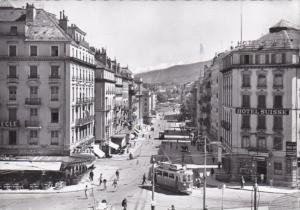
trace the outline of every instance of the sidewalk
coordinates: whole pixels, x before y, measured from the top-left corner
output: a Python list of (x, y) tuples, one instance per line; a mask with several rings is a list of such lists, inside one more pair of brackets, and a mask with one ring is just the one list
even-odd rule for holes
[[(246, 184), (242, 190), (239, 183), (230, 182), (232, 183), (221, 182), (211, 177), (207, 177), (207, 186), (214, 187), (219, 187), (223, 185), (221, 184), (225, 184), (227, 189), (241, 190), (249, 191), (253, 191), (253, 187), (252, 184), (248, 185)], [(258, 184), (258, 190), (261, 192), (266, 193), (283, 194), (287, 194), (300, 192), (300, 190), (298, 189), (294, 189), (283, 187), (276, 187), (266, 186)]]
[(101, 162), (97, 163), (96, 161), (95, 166), (96, 167), (93, 171), (94, 173), (94, 177), (93, 182), (90, 182), (89, 177), (89, 171), (84, 175), (80, 182), (76, 185), (66, 186), (61, 189), (57, 190), (56, 191), (53, 187), (45, 190), (31, 190), (27, 189), (21, 190), (0, 190), (0, 194), (44, 194), (61, 193), (65, 193), (83, 191), (83, 189), (84, 191), (86, 184), (90, 190), (92, 187), (99, 186), (99, 181), (100, 173), (102, 173), (102, 175), (103, 179), (107, 179), (109, 186), (109, 184), (115, 176), (115, 172), (118, 168), (116, 167), (101, 165), (102, 163)]
[(145, 141), (145, 138), (139, 138), (136, 140), (130, 140), (129, 144), (134, 145), (133, 147), (129, 147), (128, 150), (128, 154), (127, 152), (127, 148), (124, 153), (125, 154), (113, 154), (111, 159), (114, 160), (128, 160), (129, 158), (129, 154), (131, 153), (134, 159), (140, 155), (143, 142)]

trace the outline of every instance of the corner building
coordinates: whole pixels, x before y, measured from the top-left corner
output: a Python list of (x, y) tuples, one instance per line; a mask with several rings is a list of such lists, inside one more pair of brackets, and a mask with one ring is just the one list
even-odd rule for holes
[(0, 72), (0, 96), (1, 100), (0, 113), (0, 153), (6, 155), (69, 155), (80, 150), (79, 146), (93, 140), (94, 117), (94, 53), (90, 50), (89, 45), (85, 40), (85, 33), (75, 25), (68, 26), (68, 19), (62, 11), (58, 20), (55, 15), (40, 9), (36, 9), (33, 5), (27, 4), (25, 8), (16, 8), (12, 7), (0, 8)]
[[(254, 181), (255, 177), (259, 182), (273, 183), (274, 185), (295, 186), (298, 181), (299, 173), (297, 160), (300, 155), (299, 145), (300, 117), (299, 109), (300, 93), (299, 45), (300, 43), (300, 31), (285, 21), (281, 21), (269, 29), (269, 33), (265, 35), (257, 40), (250, 42), (244, 42), (224, 56), (223, 61), (223, 65), (221, 69), (222, 77), (220, 93), (222, 97), (221, 112), (221, 127), (220, 138), (229, 155), (224, 155), (223, 160), (223, 169), (231, 174), (231, 178), (238, 181), (242, 175), (248, 180)], [(254, 114), (247, 114), (250, 110)], [(260, 178), (263, 173), (263, 180)]]

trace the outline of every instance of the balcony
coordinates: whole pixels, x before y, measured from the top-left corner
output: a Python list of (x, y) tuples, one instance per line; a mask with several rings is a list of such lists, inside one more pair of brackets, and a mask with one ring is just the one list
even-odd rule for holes
[(25, 105), (41, 105), (41, 98), (25, 98)]
[(283, 131), (283, 127), (281, 126), (275, 126), (274, 128), (273, 126), (273, 131), (276, 132), (282, 132)]
[(25, 127), (28, 128), (41, 128), (41, 122), (40, 121), (30, 120), (25, 120)]
[(36, 74), (31, 74), (33, 75), (28, 75), (28, 79), (31, 80), (39, 80), (40, 76)]
[(55, 75), (57, 74), (53, 75), (50, 75), (49, 78), (49, 83), (57, 83), (61, 81), (61, 79), (60, 75)]
[(268, 153), (269, 152), (267, 148), (259, 147), (249, 147), (248, 150), (249, 152), (253, 152)]
[(91, 123), (93, 120), (94, 122), (94, 115), (90, 115), (92, 116), (87, 116), (83, 118), (77, 119), (76, 120), (75, 124), (77, 127), (85, 125)]
[(19, 82), (19, 78), (18, 75), (7, 75), (7, 83), (18, 83)]

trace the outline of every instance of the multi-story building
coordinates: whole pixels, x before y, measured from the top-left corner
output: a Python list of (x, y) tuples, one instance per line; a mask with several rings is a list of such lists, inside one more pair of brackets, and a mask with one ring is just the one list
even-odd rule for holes
[(109, 153), (109, 146), (111, 146), (110, 139), (114, 132), (113, 125), (116, 88), (115, 87), (116, 80), (115, 79), (115, 72), (117, 68), (116, 61), (111, 61), (111, 59), (107, 57), (105, 49), (100, 50), (96, 50), (96, 54), (95, 56), (97, 64), (96, 68), (95, 89), (95, 94), (96, 98), (95, 105), (96, 105), (95, 110), (96, 115), (95, 136), (96, 143), (100, 143), (100, 145), (105, 152)]
[(122, 131), (124, 128), (122, 124), (122, 115), (121, 111), (123, 102), (123, 80), (122, 78), (120, 64), (118, 64), (117, 69), (115, 76), (116, 83), (115, 84), (115, 97), (114, 116), (114, 133), (116, 134), (122, 132)]
[(264, 179), (260, 181), (270, 182), (272, 180), (274, 184), (283, 185), (295, 186), (298, 181), (299, 175), (298, 164), (297, 162), (300, 156), (299, 135), (300, 128), (299, 123), (299, 104), (300, 96), (298, 84), (300, 79), (299, 58), (300, 30), (285, 21), (281, 21), (269, 29), (269, 33), (254, 41), (240, 43), (237, 47), (226, 54), (223, 59), (221, 88), (222, 102), (221, 130), (220, 137), (224, 147), (231, 153), (223, 158), (223, 168), (231, 174), (233, 179), (239, 179), (242, 175), (248, 179), (253, 179), (262, 175)]
[(155, 95), (153, 91), (144, 89), (142, 92), (142, 101), (141, 106), (142, 110), (143, 122), (145, 124), (150, 124), (152, 120), (152, 118), (155, 113), (156, 96)]
[(1, 154), (35, 155), (69, 155), (76, 150), (77, 146), (93, 140), (94, 116), (94, 53), (90, 50), (89, 45), (85, 40), (85, 33), (75, 25), (68, 26), (68, 19), (62, 11), (60, 14), (60, 18), (56, 20), (56, 16), (41, 9), (36, 9), (33, 5), (27, 4), (25, 8), (1, 8), (0, 27), (1, 38), (0, 43), (0, 61), (1, 65), (0, 86), (1, 105), (0, 110), (1, 122), (0, 137), (0, 148)]
[(143, 112), (142, 105), (142, 83), (143, 83), (141, 78), (134, 78), (135, 88), (136, 92), (135, 97), (135, 102), (134, 104), (135, 110), (133, 110), (134, 116), (136, 116), (136, 124), (141, 125), (143, 124), (143, 117), (142, 110)]

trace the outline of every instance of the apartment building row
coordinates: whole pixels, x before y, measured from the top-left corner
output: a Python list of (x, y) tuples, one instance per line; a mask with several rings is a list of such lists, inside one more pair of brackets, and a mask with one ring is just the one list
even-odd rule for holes
[(33, 4), (27, 4), (25, 8), (18, 8), (8, 5), (0, 5), (0, 66), (1, 70), (0, 79), (0, 96), (1, 100), (0, 111), (0, 155), (59, 156), (70, 156), (80, 153), (93, 142), (100, 144), (100, 148), (105, 145), (109, 145), (113, 136), (119, 134), (127, 135), (135, 125), (142, 123), (142, 94), (141, 90), (142, 82), (139, 78), (134, 78), (132, 72), (126, 67), (121, 67), (117, 61), (109, 58), (106, 54), (106, 50), (93, 47), (86, 40), (86, 33), (75, 24), (69, 24), (69, 20), (64, 11), (60, 12), (59, 18), (43, 9), (36, 9)]
[(299, 90), (299, 56), (300, 30), (285, 20), (282, 20), (275, 25), (269, 28), (269, 33), (253, 41), (241, 42), (235, 47), (214, 57), (211, 65), (206, 68), (203, 77), (199, 78), (197, 92), (193, 94), (197, 99), (196, 107), (198, 119), (195, 124), (198, 128), (198, 133), (207, 135), (210, 141), (218, 142), (222, 147), (222, 166), (225, 173), (230, 174), (231, 180), (239, 180), (242, 175), (248, 180), (257, 179), (266, 183), (272, 183), (276, 185), (295, 186), (299, 183), (300, 150), (299, 135)]

